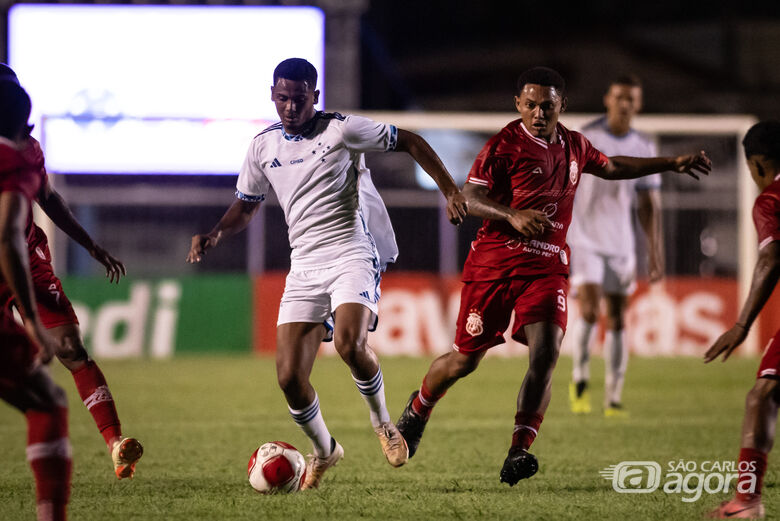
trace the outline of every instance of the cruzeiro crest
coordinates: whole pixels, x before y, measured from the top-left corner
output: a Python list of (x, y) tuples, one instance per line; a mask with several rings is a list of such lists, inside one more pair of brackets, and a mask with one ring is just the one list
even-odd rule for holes
[(467, 333), (474, 337), (478, 336), (482, 334), (484, 330), (483, 325), (483, 321), (479, 310), (471, 309), (467, 318), (465, 328)]
[(578, 181), (579, 168), (576, 160), (571, 160), (569, 168), (569, 175), (571, 183), (576, 185)]

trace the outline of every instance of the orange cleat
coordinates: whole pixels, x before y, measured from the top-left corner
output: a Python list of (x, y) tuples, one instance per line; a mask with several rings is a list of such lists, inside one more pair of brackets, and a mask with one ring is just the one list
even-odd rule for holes
[(725, 501), (721, 503), (719, 507), (709, 513), (708, 517), (718, 519), (729, 519), (733, 518), (746, 519), (756, 519), (765, 517), (765, 510), (760, 498), (760, 496), (753, 501), (747, 502), (741, 502), (735, 499)]
[(114, 463), (115, 473), (118, 479), (133, 478), (136, 464), (143, 454), (143, 448), (139, 441), (134, 438), (122, 438), (114, 444), (112, 451), (112, 459)]

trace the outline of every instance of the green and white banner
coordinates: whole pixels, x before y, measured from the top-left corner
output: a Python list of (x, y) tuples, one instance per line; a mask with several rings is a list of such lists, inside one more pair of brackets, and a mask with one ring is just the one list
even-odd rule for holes
[(66, 294), (71, 301), (77, 314), (88, 351), (96, 358), (120, 358), (143, 357), (166, 358), (178, 354), (214, 352), (250, 352), (252, 345), (251, 331), (252, 303), (250, 277), (222, 275), (156, 279), (123, 279), (119, 285), (110, 284), (104, 278), (64, 277), (62, 281)]

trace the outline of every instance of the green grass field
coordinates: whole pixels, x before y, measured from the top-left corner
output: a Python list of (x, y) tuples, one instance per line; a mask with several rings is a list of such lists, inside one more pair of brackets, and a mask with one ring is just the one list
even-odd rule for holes
[[(385, 461), (368, 422), (368, 412), (342, 361), (331, 358), (318, 359), (313, 377), (330, 431), (345, 446), (346, 458), (327, 474), (320, 490), (284, 496), (261, 496), (251, 489), (246, 479), (246, 463), (253, 450), (263, 442), (278, 439), (294, 443), (305, 455), (310, 444), (289, 417), (283, 398), (276, 385), (273, 359), (204, 357), (157, 361), (101, 362), (115, 398), (126, 434), (140, 438), (146, 447), (134, 480), (116, 481), (108, 453), (68, 374), (59, 364), (53, 367), (54, 378), (64, 386), (71, 400), (70, 424), (75, 463), (70, 515), (73, 520), (174, 520), (277, 519), (290, 520), (407, 519), (596, 519), (697, 519), (727, 496), (706, 493), (696, 502), (683, 502), (680, 494), (667, 494), (660, 489), (648, 494), (619, 494), (598, 473), (606, 466), (628, 460), (657, 460), (665, 470), (668, 461), (719, 461), (736, 459), (744, 396), (752, 384), (756, 360), (738, 360), (706, 366), (696, 359), (632, 359), (624, 399), (632, 414), (628, 420), (605, 420), (598, 410), (586, 418), (569, 414), (566, 389), (572, 360), (562, 357), (554, 380), (553, 400), (533, 449), (540, 462), (540, 473), (512, 488), (498, 482), (498, 474), (510, 441), (517, 390), (525, 370), (526, 359), (486, 359), (478, 371), (455, 386), (437, 407), (417, 455), (406, 466), (394, 470)], [(34, 519), (33, 479), (25, 461), (25, 423), (18, 412), (0, 405), (0, 519)], [(391, 414), (395, 420), (429, 364), (429, 359), (386, 358), (382, 362)], [(777, 466), (771, 457), (764, 495), (769, 518), (780, 513)], [(594, 406), (601, 402), (602, 364), (600, 359), (594, 360)]]

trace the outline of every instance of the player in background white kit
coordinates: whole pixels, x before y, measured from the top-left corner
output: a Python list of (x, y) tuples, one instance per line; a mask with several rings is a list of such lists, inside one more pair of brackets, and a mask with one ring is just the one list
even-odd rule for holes
[[(572, 280), (581, 313), (573, 328), (573, 378), (569, 390), (571, 411), (577, 413), (591, 413), (589, 387), (589, 354), (596, 332), (602, 296), (606, 305), (606, 327), (604, 343), (605, 373), (604, 413), (608, 417), (626, 416), (621, 399), (628, 358), (624, 316), (628, 300), (636, 285), (636, 262), (633, 220), (633, 205), (636, 200), (639, 221), (648, 241), (648, 275), (651, 282), (659, 281), (664, 275), (664, 265), (660, 205), (660, 174), (633, 180), (605, 181), (594, 176), (583, 176), (575, 198), (572, 223), (567, 238), (572, 254)], [(603, 99), (607, 114), (583, 127), (582, 132), (596, 147), (608, 156), (621, 155), (640, 157), (657, 156), (655, 144), (631, 127), (631, 120), (642, 106), (642, 85), (634, 75), (620, 76), (611, 83)]]
[(271, 96), (281, 120), (258, 134), (250, 145), (237, 182), (237, 198), (211, 232), (193, 237), (187, 261), (199, 262), (206, 251), (216, 246), (223, 239), (245, 228), (272, 187), (285, 214), (292, 254), (291, 265), (279, 310), (276, 357), (278, 382), (286, 397), (291, 416), (313, 443), (314, 455), (309, 458), (303, 489), (317, 488), (325, 471), (343, 459), (344, 451), (328, 431), (319, 406), (319, 399), (309, 379), (318, 348), (323, 338), (332, 337), (337, 352), (348, 365), (357, 386), (370, 408), (370, 419), (389, 464), (397, 468), (408, 460), (408, 446), (389, 417), (385, 401), (383, 379), (377, 356), (366, 343), (368, 331), (376, 326), (380, 275), (387, 262), (393, 262), (398, 252), (389, 216), (364, 164), (365, 151), (404, 151), (409, 153), (435, 181), (447, 200), (447, 215), (457, 225), (468, 212), (465, 199), (437, 155), (419, 135), (359, 116), (317, 112), (313, 106), (318, 102), (317, 71), (308, 61), (293, 57), (280, 63), (274, 71)]

